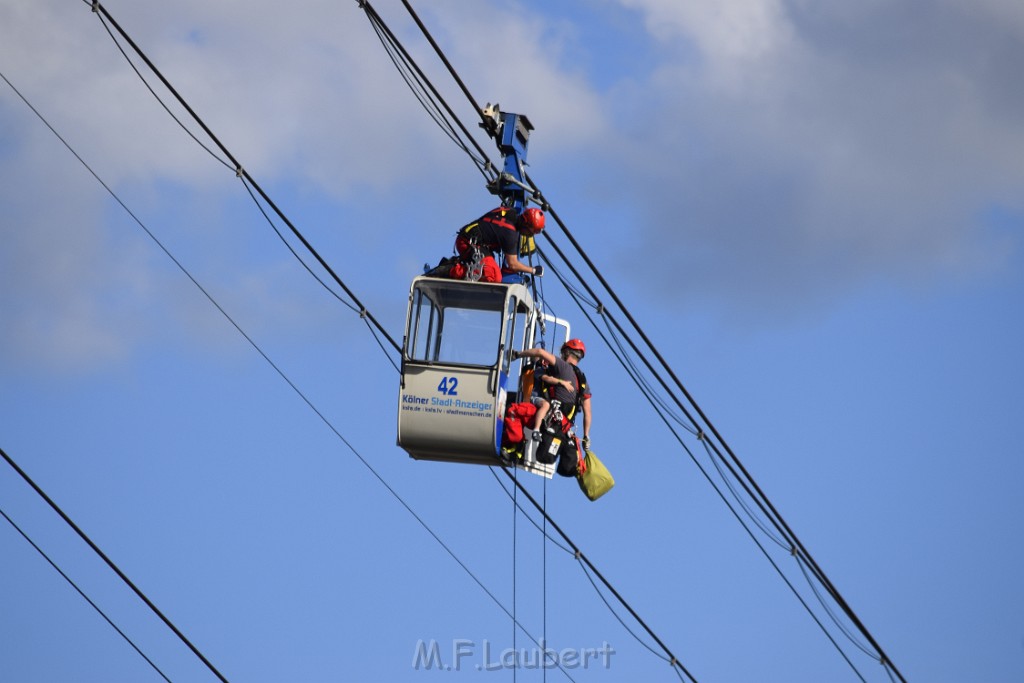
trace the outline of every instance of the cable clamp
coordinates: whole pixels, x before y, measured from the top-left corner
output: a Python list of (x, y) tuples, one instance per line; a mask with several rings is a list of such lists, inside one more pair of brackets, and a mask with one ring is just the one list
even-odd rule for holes
[(369, 315), (369, 311), (364, 307), (359, 311), (359, 315), (361, 319), (366, 319)]
[(673, 656), (669, 662), (671, 667), (673, 667), (677, 666), (678, 662), (678, 660)]
[(703, 430), (699, 429), (696, 435), (697, 440), (700, 441), (704, 441), (705, 437)]
[(604, 315), (606, 309), (605, 308), (603, 304), (604, 303), (598, 303), (596, 307), (596, 313), (599, 315)]
[(580, 560), (582, 554), (580, 550), (577, 549), (575, 552), (574, 557), (575, 560)]
[(244, 169), (239, 165), (237, 165), (235, 170), (237, 179), (238, 178), (243, 178), (244, 173)]
[(98, 0), (93, 0), (91, 6), (91, 11), (94, 13), (98, 13), (100, 4)]
[(796, 557), (798, 556), (798, 549), (795, 545), (791, 545), (790, 552), (791, 556)]

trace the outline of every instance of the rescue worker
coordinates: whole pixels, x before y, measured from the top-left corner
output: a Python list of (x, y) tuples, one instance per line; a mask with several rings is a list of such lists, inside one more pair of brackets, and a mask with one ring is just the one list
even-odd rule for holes
[(454, 245), (460, 261), (452, 267), (448, 276), (457, 279), (468, 279), (486, 282), (502, 282), (503, 273), (492, 254), (499, 253), (504, 256), (504, 272), (509, 273), (526, 273), (538, 277), (543, 276), (543, 265), (531, 266), (519, 261), (520, 245), (520, 234), (530, 238), (540, 233), (544, 229), (545, 217), (542, 210), (535, 208), (527, 208), (517, 217), (514, 210), (508, 207), (498, 207), (458, 231)]
[(517, 359), (521, 357), (536, 358), (548, 365), (540, 381), (549, 389), (541, 394), (547, 396), (538, 400), (538, 409), (535, 423), (539, 431), (551, 406), (550, 401), (557, 400), (562, 407), (563, 415), (572, 423), (576, 416), (575, 409), (578, 404), (583, 412), (583, 435), (582, 444), (585, 450), (590, 448), (589, 436), (592, 420), (590, 387), (583, 372), (578, 367), (578, 363), (585, 357), (585, 346), (581, 339), (570, 339), (560, 348), (560, 358), (541, 347), (512, 352), (512, 358)]

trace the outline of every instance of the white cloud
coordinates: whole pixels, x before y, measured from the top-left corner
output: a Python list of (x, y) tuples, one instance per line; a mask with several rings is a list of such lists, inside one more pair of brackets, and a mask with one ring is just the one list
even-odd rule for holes
[(680, 286), (706, 301), (709, 296), (743, 310), (775, 315), (809, 301), (819, 303), (873, 278), (924, 278), (961, 275), (1000, 265), (1007, 249), (1019, 248), (1020, 240), (994, 235), (981, 217), (994, 205), (1022, 209), (1024, 124), (1018, 115), (1024, 103), (1014, 75), (1024, 63), (1018, 12), (1005, 3), (987, 3), (985, 12), (953, 4), (891, 1), (823, 6), (817, 3), (724, 2), (674, 4), (623, 0), (623, 4), (640, 9), (653, 36), (663, 40), (676, 35), (697, 49), (697, 55), (667, 52), (668, 59), (635, 89), (658, 113), (659, 127), (639, 127), (621, 156), (631, 160), (636, 194), (646, 208), (642, 244), (659, 246), (635, 250), (632, 271), (652, 273), (651, 281), (675, 299)]

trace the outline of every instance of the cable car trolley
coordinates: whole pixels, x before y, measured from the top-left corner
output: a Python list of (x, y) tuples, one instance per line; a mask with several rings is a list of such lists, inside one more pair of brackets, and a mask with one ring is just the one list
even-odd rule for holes
[[(529, 289), (520, 281), (484, 282), (425, 276), (416, 277), (411, 284), (402, 354), (397, 443), (414, 459), (490, 465), (502, 464), (503, 427), (508, 404), (529, 400), (532, 386), (532, 371), (521, 372), (522, 361), (512, 361), (512, 350), (533, 347), (538, 328), (545, 330), (548, 322), (563, 326), (568, 339), (568, 324), (540, 311)], [(498, 143), (504, 162), (502, 171), (487, 187), (519, 216), (529, 200), (524, 169), (531, 125), (524, 115), (499, 111), (498, 105), (488, 105), (483, 111), (485, 127)], [(514, 460), (516, 466), (551, 478), (554, 466), (535, 462), (536, 443), (529, 437)]]

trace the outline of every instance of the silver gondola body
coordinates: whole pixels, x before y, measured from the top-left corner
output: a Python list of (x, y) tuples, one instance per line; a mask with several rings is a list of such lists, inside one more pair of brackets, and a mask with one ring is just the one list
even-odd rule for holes
[(402, 361), (398, 417), (398, 444), (415, 459), (493, 465), (499, 465), (503, 420), (510, 390), (515, 398), (519, 389), (518, 364), (511, 361), (511, 350), (532, 344), (535, 312), (532, 296), (523, 284), (485, 283), (423, 277), (417, 277), (411, 284)]

